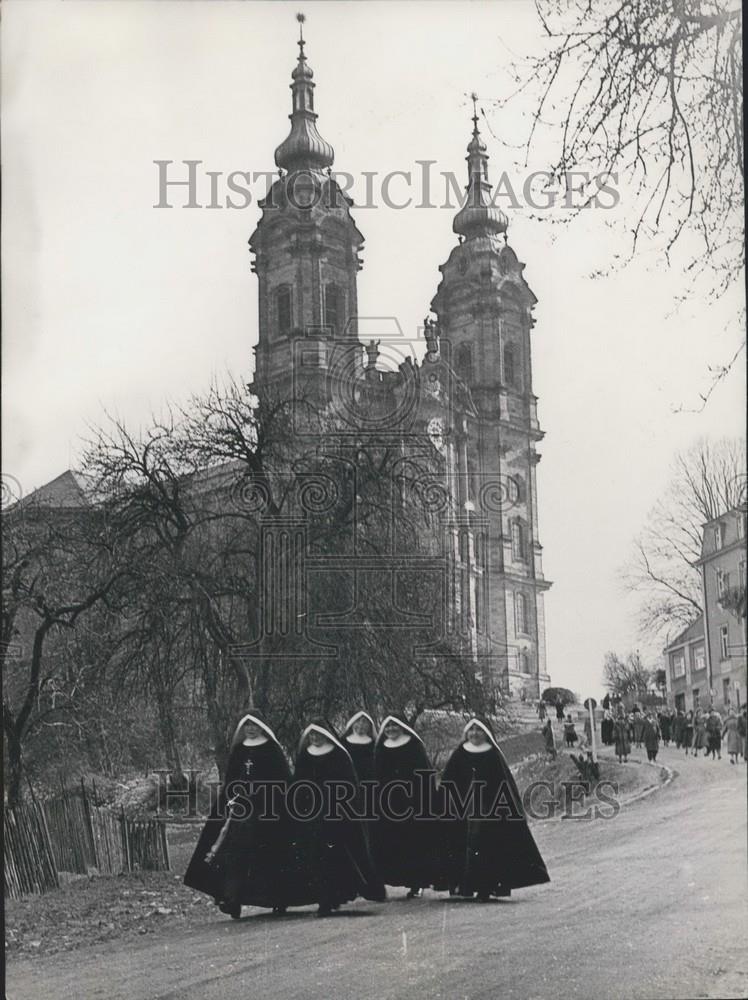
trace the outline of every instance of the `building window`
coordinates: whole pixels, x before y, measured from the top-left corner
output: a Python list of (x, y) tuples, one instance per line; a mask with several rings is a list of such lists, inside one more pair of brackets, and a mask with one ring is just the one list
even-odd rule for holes
[(740, 587), (744, 588), (746, 584), (746, 562), (744, 559), (739, 565), (739, 577)]
[(511, 525), (512, 558), (516, 561), (524, 561), (526, 558), (526, 550), (524, 525), (518, 520), (514, 520)]
[(717, 569), (717, 587), (718, 597), (722, 598), (729, 589), (729, 579), (730, 581), (729, 573), (725, 573), (721, 569)]
[(526, 651), (522, 651), (519, 655), (519, 668), (522, 673), (528, 674), (531, 672), (530, 667), (531, 663), (530, 659), (530, 655)]
[(694, 688), (692, 693), (693, 695), (693, 708), (694, 710), (698, 709), (700, 701), (700, 691), (698, 688)]
[(675, 695), (675, 707), (677, 711), (685, 711), (685, 693), (680, 693)]
[(746, 534), (746, 519), (748, 515), (744, 513), (739, 513), (737, 519), (737, 534), (739, 539), (743, 539)]
[(463, 344), (459, 346), (456, 355), (456, 371), (461, 378), (466, 381), (472, 381), (473, 375), (472, 351), (470, 345)]
[(700, 645), (692, 648), (692, 666), (694, 671), (697, 671), (705, 669), (705, 649), (703, 645)]
[(723, 529), (721, 524), (717, 524), (714, 528), (714, 537), (715, 549), (721, 549), (723, 545)]
[(727, 624), (723, 624), (720, 629), (720, 647), (721, 659), (725, 660), (730, 658), (729, 649), (729, 627)]
[(528, 635), (527, 618), (527, 609), (526, 598), (524, 594), (517, 592), (515, 595), (515, 628), (516, 634)]
[(504, 348), (504, 383), (510, 386), (516, 387), (517, 379), (516, 351), (514, 345), (507, 344)]
[(337, 286), (333, 284), (328, 284), (325, 289), (325, 301), (324, 305), (325, 325), (330, 328), (333, 335), (338, 334), (339, 324), (339, 294)]
[(672, 675), (674, 679), (685, 675), (685, 657), (684, 652), (680, 651), (680, 652), (672, 654)]
[(276, 300), (277, 322), (278, 331), (282, 334), (286, 334), (290, 333), (292, 323), (291, 290), (287, 287), (282, 287), (277, 290)]

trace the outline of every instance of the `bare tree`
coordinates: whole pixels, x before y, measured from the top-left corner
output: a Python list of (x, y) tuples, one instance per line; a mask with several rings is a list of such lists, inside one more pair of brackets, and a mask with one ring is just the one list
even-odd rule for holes
[(24, 744), (40, 712), (40, 694), (61, 668), (62, 658), (55, 644), (61, 633), (75, 629), (80, 619), (98, 604), (112, 598), (128, 571), (119, 561), (104, 520), (93, 510), (49, 508), (34, 501), (19, 504), (3, 515), (3, 596), (2, 621), (3, 725), (9, 774), (8, 803), (15, 806), (21, 798)]
[(603, 668), (603, 681), (609, 692), (622, 698), (642, 696), (646, 694), (654, 679), (654, 673), (645, 667), (638, 652), (631, 652), (623, 660), (616, 652), (606, 652)]
[[(536, 0), (537, 13), (548, 44), (545, 52), (517, 71), (517, 82), (535, 102), (526, 150), (528, 157), (540, 135), (551, 135), (555, 150), (551, 170), (554, 179), (564, 184), (570, 175), (615, 176), (635, 198), (634, 217), (629, 220), (630, 258), (636, 252), (641, 236), (661, 240), (666, 258), (688, 231), (698, 236), (700, 248), (689, 257), (688, 272), (710, 271), (714, 292), (720, 292), (741, 275), (744, 262), (743, 219), (744, 164), (743, 141), (741, 4), (731, 0)], [(577, 201), (578, 211), (595, 203), (599, 191), (594, 181), (582, 185), (584, 196)]]
[(649, 514), (645, 527), (634, 543), (634, 553), (630, 562), (624, 567), (623, 576), (626, 587), (641, 598), (639, 620), (642, 638), (650, 642), (686, 627), (702, 610), (700, 575), (694, 564), (701, 554), (703, 524), (737, 506), (745, 496), (745, 442), (740, 439), (707, 440), (702, 438), (688, 450), (675, 456), (670, 483)]

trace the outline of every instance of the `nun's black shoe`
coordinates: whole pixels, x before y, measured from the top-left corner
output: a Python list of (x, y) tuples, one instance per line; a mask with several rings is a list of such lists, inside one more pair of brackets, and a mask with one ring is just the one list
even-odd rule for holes
[(511, 897), (511, 888), (500, 888), (495, 891), (494, 895), (500, 898)]
[(332, 912), (332, 907), (328, 905), (324, 905), (320, 904), (316, 913), (317, 918), (322, 918), (330, 916)]
[(490, 893), (479, 893), (476, 898), (478, 902), (483, 903), (490, 902)]
[(285, 914), (288, 908), (284, 905), (279, 905), (272, 908), (272, 914), (275, 915), (280, 916)]
[(218, 903), (220, 911), (228, 915), (237, 920), (241, 918), (241, 905), (224, 902), (226, 901)]
[(423, 895), (423, 888), (411, 888), (408, 892), (406, 898), (408, 899), (421, 898)]

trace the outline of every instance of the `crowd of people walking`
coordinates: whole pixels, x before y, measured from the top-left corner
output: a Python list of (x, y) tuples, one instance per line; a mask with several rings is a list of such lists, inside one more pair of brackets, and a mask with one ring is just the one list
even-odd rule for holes
[[(698, 756), (700, 752), (714, 759), (721, 760), (724, 746), (731, 764), (736, 765), (740, 759), (746, 762), (746, 744), (748, 725), (745, 705), (737, 711), (730, 706), (722, 716), (713, 705), (707, 710), (677, 710), (664, 706), (656, 709), (635, 704), (628, 711), (623, 705), (613, 706), (609, 696), (603, 702), (604, 709), (600, 725), (599, 743), (606, 747), (612, 747), (620, 763), (627, 763), (633, 747), (646, 751), (648, 761), (655, 762), (661, 745), (683, 750), (686, 756)], [(589, 750), (592, 743), (590, 713), (584, 713), (584, 737), (581, 741), (573, 715), (558, 702), (555, 706), (559, 735), (568, 749), (575, 749), (579, 740), (579, 746)], [(542, 702), (538, 702), (537, 712), (543, 723), (541, 731), (547, 753), (554, 759), (557, 755), (557, 738), (550, 715)]]
[(629, 713), (620, 706), (616, 714), (606, 708), (601, 724), (601, 742), (607, 746), (613, 746), (620, 762), (627, 762), (632, 746), (645, 749), (649, 760), (655, 762), (661, 742), (666, 748), (671, 745), (689, 755), (698, 756), (700, 751), (714, 759), (722, 759), (723, 740), (726, 741), (726, 750), (731, 764), (735, 765), (741, 757), (746, 760), (747, 719), (745, 705), (739, 713), (729, 706), (724, 717), (713, 706), (706, 710), (676, 710), (665, 707), (657, 710), (634, 705)]
[(379, 902), (386, 900), (385, 885), (405, 888), (408, 898), (418, 898), (426, 887), (483, 902), (510, 895), (512, 890), (550, 881), (548, 872), (527, 824), (519, 791), (489, 723), (475, 717), (466, 724), (439, 780), (420, 735), (401, 719), (389, 715), (378, 729), (370, 715), (359, 710), (349, 720), (339, 736), (327, 722), (311, 723), (303, 732), (293, 764), (260, 712), (253, 711), (241, 718), (233, 738), (224, 782), (185, 874), (185, 884), (211, 896), (222, 911), (238, 920), (243, 905), (260, 906), (282, 915), (290, 907), (317, 904), (317, 916), (324, 917), (358, 897)]

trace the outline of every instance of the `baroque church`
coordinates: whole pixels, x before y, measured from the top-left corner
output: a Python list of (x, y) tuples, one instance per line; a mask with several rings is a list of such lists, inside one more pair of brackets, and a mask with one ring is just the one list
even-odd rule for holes
[[(294, 435), (300, 452), (324, 457), (327, 471), (336, 460), (354, 484), (351, 495), (360, 502), (356, 463), (363, 447), (389, 448), (396, 457), (383, 474), (391, 480), (391, 517), (377, 552), (357, 545), (356, 534), (333, 555), (316, 556), (307, 543), (308, 510), (264, 525), (260, 635), (243, 650), (247, 656), (286, 655), (300, 658), (333, 655), (334, 639), (368, 621), (376, 627), (406, 629), (413, 657), (458, 656), (469, 661), (478, 680), (493, 691), (535, 698), (548, 685), (543, 596), (551, 584), (543, 578), (536, 485), (537, 443), (542, 439), (532, 387), (531, 338), (535, 297), (523, 277), (524, 266), (507, 243), (508, 217), (491, 202), (487, 149), (475, 114), (467, 154), (467, 194), (452, 223), (457, 240), (445, 264), (422, 331), (422, 360), (416, 360), (409, 341), (385, 333), (378, 339), (362, 339), (356, 287), (364, 239), (352, 217), (353, 202), (337, 185), (333, 171), (334, 149), (318, 132), (313, 75), (301, 36), (297, 63), (292, 73), (291, 131), (274, 153), (279, 176), (260, 205), (263, 213), (249, 243), (259, 287), (259, 327), (252, 392), (294, 401)], [(324, 571), (346, 577), (353, 596), (348, 610), (312, 614), (314, 581)], [(404, 481), (424, 508), (421, 545), (410, 549), (398, 532)], [(408, 607), (399, 581), (408, 574), (437, 580), (430, 614)], [(383, 586), (389, 596), (385, 609), (368, 597)], [(333, 474), (332, 492), (341, 493), (341, 482)]]
[[(249, 243), (259, 287), (259, 325), (252, 395), (290, 412), (290, 428), (269, 467), (276, 476), (268, 503), (268, 477), (253, 481), (242, 462), (230, 461), (197, 474), (190, 487), (202, 495), (229, 498), (256, 528), (256, 605), (244, 641), (227, 644), (227, 655), (264, 669), (287, 659), (312, 669), (334, 661), (343, 670), (374, 662), (394, 672), (407, 656), (430, 677), (467, 677), (480, 684), (489, 704), (509, 695), (535, 699), (548, 684), (543, 600), (550, 583), (543, 578), (536, 486), (537, 442), (542, 439), (532, 387), (531, 344), (535, 298), (523, 276), (524, 267), (507, 243), (508, 219), (491, 201), (487, 151), (475, 114), (467, 154), (466, 196), (452, 223), (456, 239), (418, 337), (420, 350), (399, 330), (364, 340), (356, 293), (364, 238), (352, 218), (353, 202), (335, 182), (333, 149), (317, 131), (313, 76), (302, 37), (292, 75), (291, 131), (274, 153), (278, 176), (261, 205), (262, 215)], [(52, 507), (84, 508), (92, 501), (80, 474), (68, 471), (23, 501)]]

